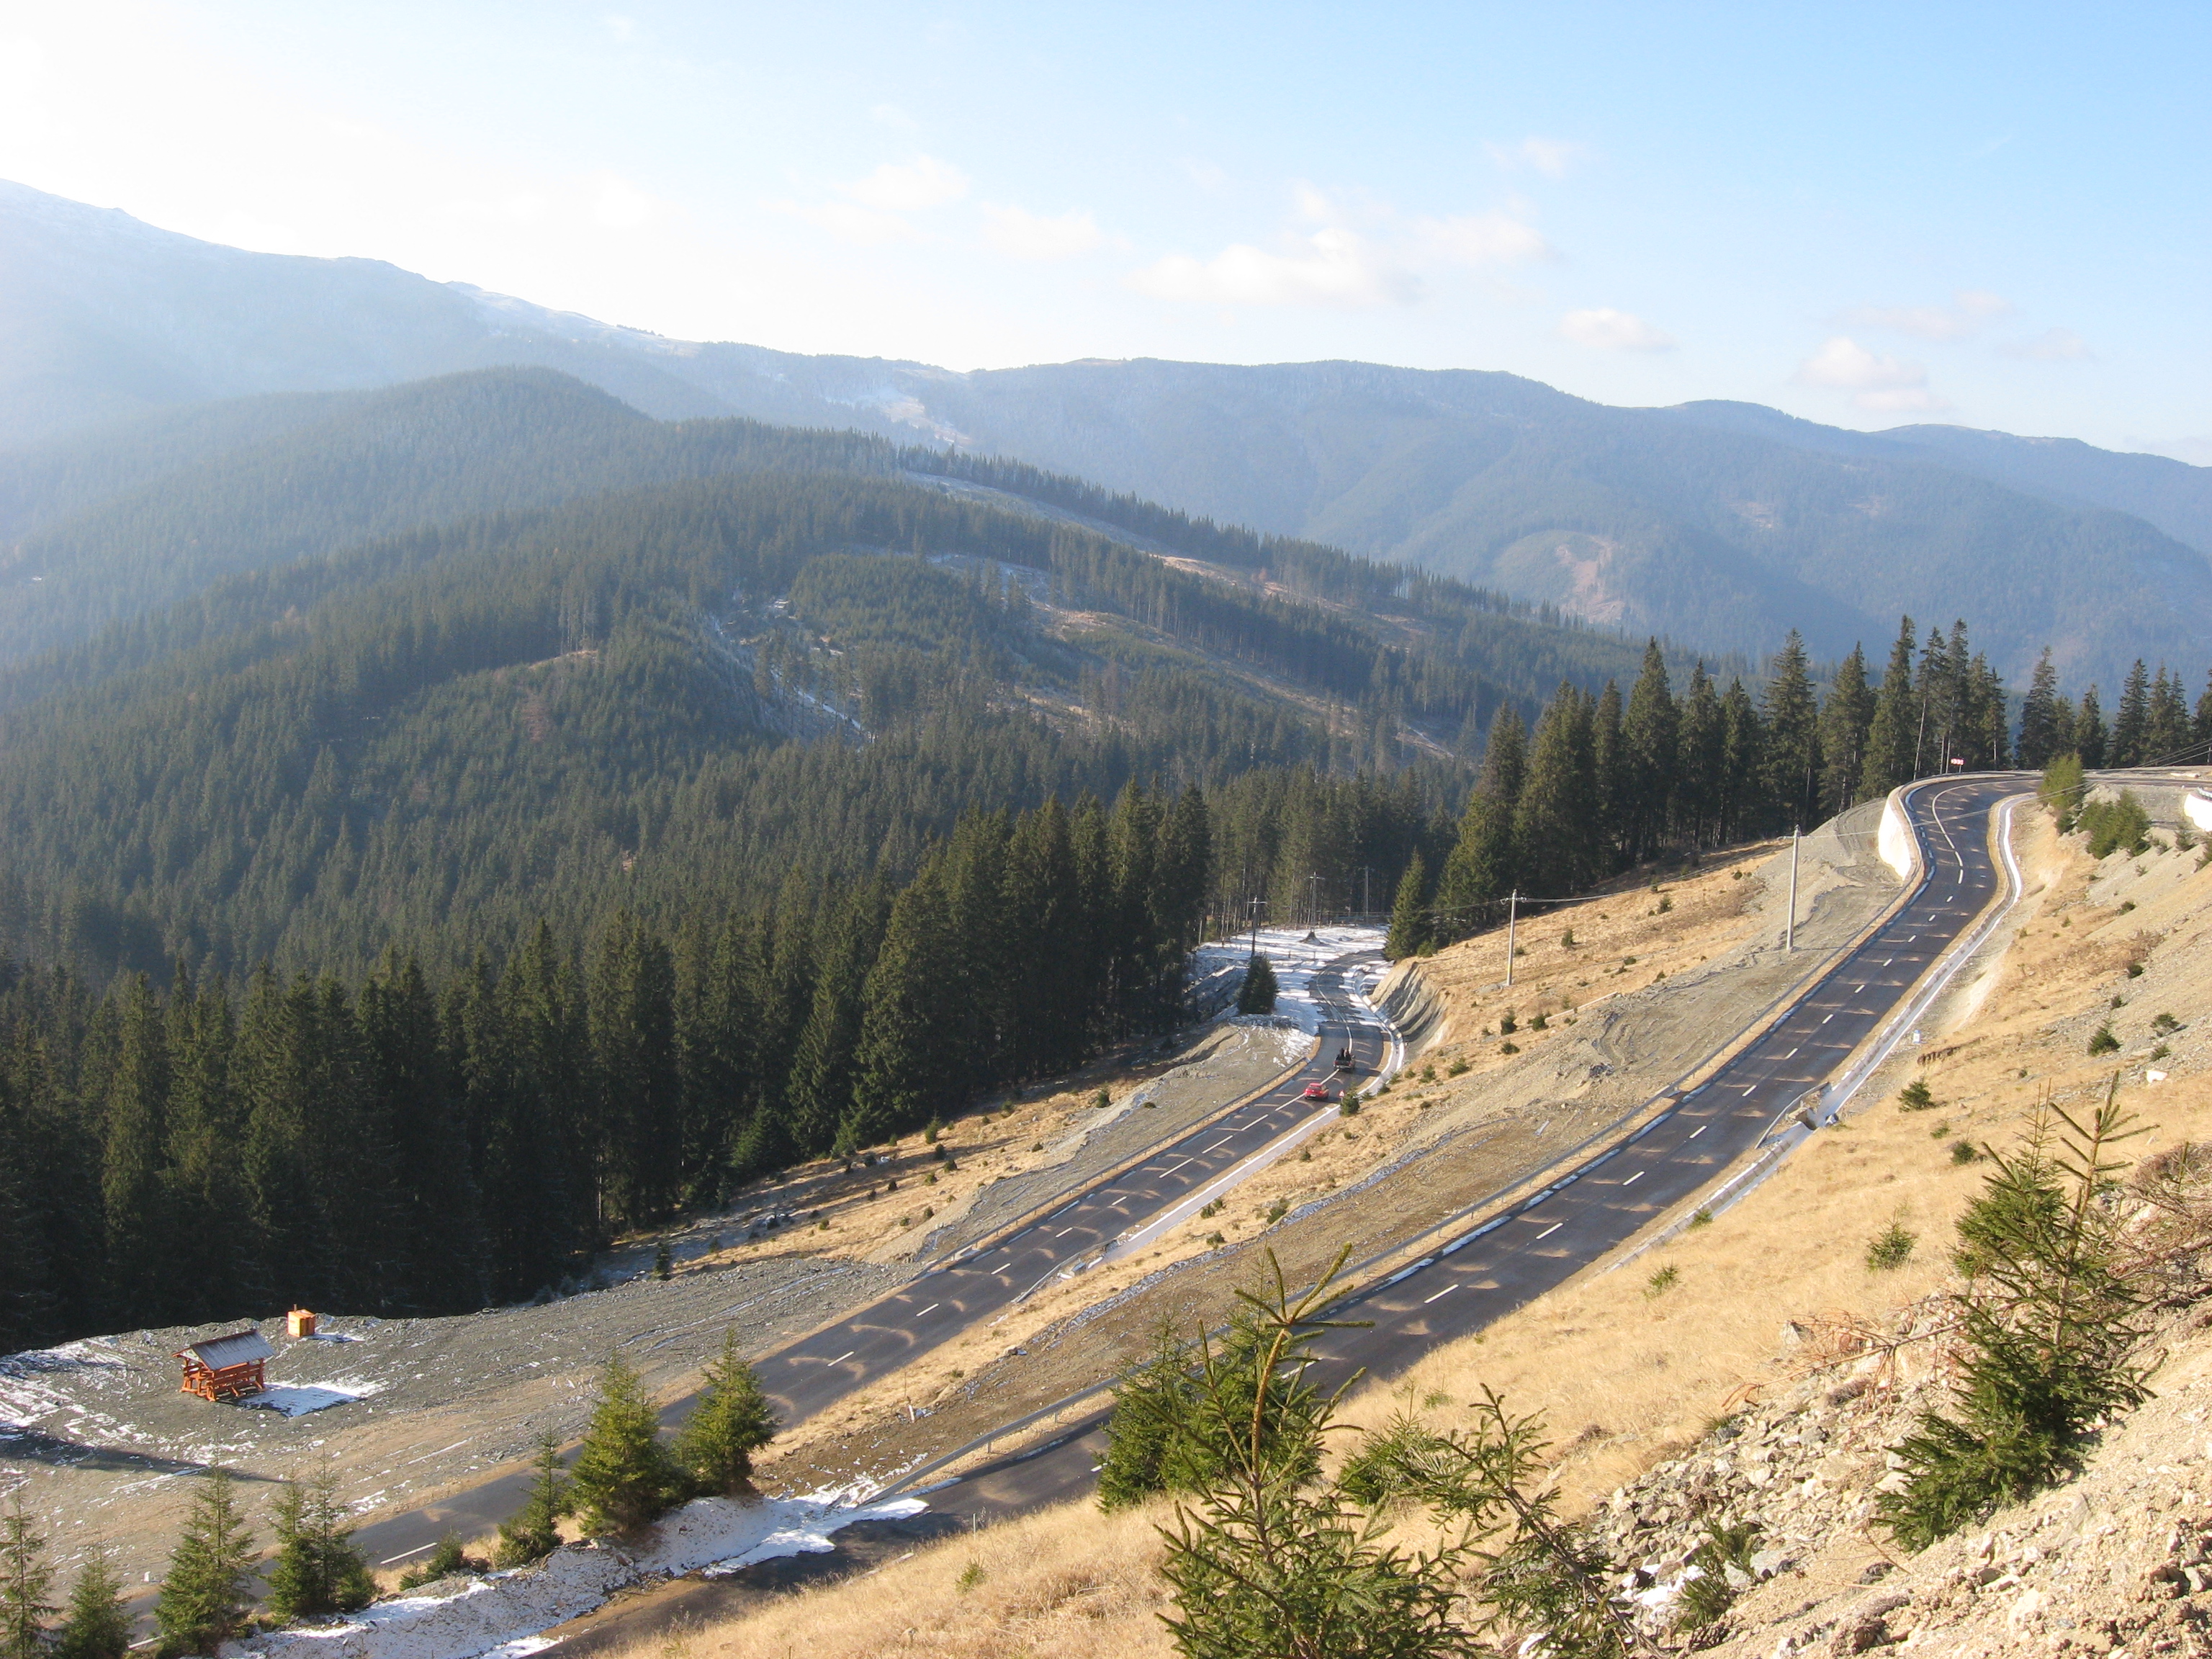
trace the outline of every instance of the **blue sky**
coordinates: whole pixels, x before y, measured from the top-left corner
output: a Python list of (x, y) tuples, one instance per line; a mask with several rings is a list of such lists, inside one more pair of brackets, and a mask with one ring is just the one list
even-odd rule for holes
[(129, 211), (167, 228), (270, 251), (370, 257), (672, 335), (981, 367), (1091, 356), (1253, 362), (1352, 357), (1425, 367), (1509, 369), (1607, 403), (1743, 398), (1853, 427), (1936, 419), (2212, 459), (2212, 8), (2186, 6), (1508, 6), (495, 4), (0, 3), (0, 177)]

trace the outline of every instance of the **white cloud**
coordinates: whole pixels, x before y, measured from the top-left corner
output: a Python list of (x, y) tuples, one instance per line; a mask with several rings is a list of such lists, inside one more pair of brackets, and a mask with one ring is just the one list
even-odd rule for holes
[(1013, 258), (1035, 260), (1056, 260), (1074, 257), (1099, 248), (1106, 240), (1090, 211), (1073, 210), (1054, 216), (1034, 216), (1016, 206), (982, 203), (986, 240), (995, 249)]
[(2055, 326), (2032, 338), (2000, 344), (1996, 349), (2003, 356), (2027, 360), (2047, 362), (2088, 360), (2094, 356), (2081, 336), (2071, 330)]
[(894, 103), (885, 102), (874, 105), (869, 112), (872, 119), (883, 125), (912, 131), (919, 127), (919, 123), (899, 106)]
[(634, 18), (620, 14), (608, 14), (602, 21), (609, 33), (617, 43), (625, 45), (633, 43), (637, 38), (637, 26)]
[(1586, 146), (1576, 142), (1528, 136), (1515, 144), (1486, 143), (1485, 149), (1498, 166), (1510, 171), (1526, 166), (1551, 179), (1561, 179), (1590, 154)]
[(1883, 307), (1861, 307), (1846, 313), (1842, 319), (1849, 325), (1882, 328), (1934, 341), (1950, 341), (1971, 336), (1990, 322), (2010, 313), (2014, 307), (2009, 301), (2000, 295), (1982, 290), (1960, 289), (1954, 294), (1952, 305)]
[(1409, 302), (1419, 296), (1419, 278), (1385, 258), (1356, 233), (1340, 227), (1328, 227), (1286, 243), (1289, 251), (1279, 253), (1243, 244), (1232, 245), (1203, 263), (1187, 255), (1171, 255), (1130, 275), (1128, 283), (1140, 292), (1163, 299), (1246, 305), (1318, 305), (1358, 307)]
[(1557, 331), (1561, 337), (1579, 344), (1596, 349), (1645, 352), (1672, 350), (1677, 342), (1637, 315), (1606, 307), (1570, 311), (1561, 319)]
[(1873, 353), (1846, 336), (1835, 336), (1801, 364), (1795, 377), (1799, 384), (1850, 391), (1857, 407), (1877, 411), (1933, 411), (1950, 406), (1927, 386), (1927, 372), (1923, 365)]
[(838, 193), (866, 208), (896, 213), (921, 210), (957, 202), (968, 193), (971, 183), (960, 170), (942, 160), (924, 155), (905, 163), (884, 163), (862, 180), (835, 186)]
[(1440, 260), (1476, 267), (1554, 259), (1558, 253), (1540, 231), (1519, 219), (1504, 213), (1494, 213), (1419, 219), (1413, 226), (1416, 242), (1425, 252)]

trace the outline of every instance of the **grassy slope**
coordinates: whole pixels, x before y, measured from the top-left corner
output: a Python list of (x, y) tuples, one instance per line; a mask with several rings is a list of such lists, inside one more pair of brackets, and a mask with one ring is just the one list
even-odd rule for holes
[[(1788, 1376), (1803, 1352), (1799, 1334), (1844, 1316), (1882, 1316), (1942, 1285), (1948, 1227), (1979, 1185), (1978, 1170), (1951, 1162), (1950, 1139), (2006, 1142), (2045, 1088), (2077, 1097), (2097, 1090), (2112, 1065), (2085, 1055), (2086, 1033), (2109, 1015), (2113, 994), (2130, 999), (2118, 1017), (2132, 1103), (2156, 1125), (2138, 1153), (2212, 1132), (2212, 877), (2189, 853), (2112, 857), (2099, 870), (2038, 816), (2021, 833), (2031, 888), (2003, 958), (1948, 996), (1924, 1065), (1893, 1064), (1845, 1128), (1820, 1138), (1734, 1210), (1628, 1267), (1604, 1262), (1486, 1333), (1439, 1350), (1394, 1390), (1370, 1389), (1350, 1402), (1349, 1422), (1377, 1423), (1404, 1397), (1462, 1402), (1479, 1384), (1498, 1388), (1518, 1409), (1542, 1411), (1564, 1445), (1559, 1474), (1573, 1505), (1583, 1504), (1687, 1445), (1745, 1392)], [(810, 1591), (677, 1643), (689, 1659), (744, 1659), (804, 1649), (812, 1659), (844, 1659), (887, 1650), (1043, 1659), (1167, 1654), (1155, 1568), (1161, 1510), (1105, 1518), (1074, 1504), (926, 1549), (858, 1583)], [(2149, 1022), (2161, 1011), (2183, 1020), (2169, 1084), (2142, 1085)], [(1866, 1242), (1897, 1219), (1920, 1234), (1921, 1245), (1905, 1268), (1877, 1274), (1864, 1264)], [(1900, 1112), (1893, 1091), (1917, 1072), (1942, 1103), (1930, 1113)], [(1678, 1270), (1673, 1289), (1649, 1296), (1649, 1274), (1662, 1265)]]

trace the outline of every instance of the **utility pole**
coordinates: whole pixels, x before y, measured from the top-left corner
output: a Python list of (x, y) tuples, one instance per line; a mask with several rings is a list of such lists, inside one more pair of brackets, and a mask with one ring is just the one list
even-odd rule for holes
[(1797, 902), (1801, 826), (1793, 825), (1792, 854), (1788, 918), (1785, 928), (1785, 952), (1794, 952), (1794, 928)]
[(1509, 896), (1509, 931), (1505, 984), (1510, 989), (1513, 984), (1517, 924), (1517, 888)]
[(1310, 902), (1309, 929), (1320, 926), (1321, 914), (1318, 899), (1318, 885), (1322, 878), (1316, 872), (1310, 875)]
[(1256, 957), (1256, 913), (1261, 901), (1255, 896), (1248, 898), (1248, 919), (1250, 933), (1250, 946), (1248, 954), (1248, 973), (1253, 962)]
[(1362, 865), (1363, 887), (1363, 915), (1371, 916), (1373, 910), (1371, 903), (1370, 866)]

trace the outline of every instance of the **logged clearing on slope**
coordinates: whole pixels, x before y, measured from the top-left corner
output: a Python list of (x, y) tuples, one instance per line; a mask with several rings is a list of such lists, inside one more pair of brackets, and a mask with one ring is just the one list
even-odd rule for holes
[[(1763, 1656), (1784, 1632), (1805, 1645), (1888, 1617), (1887, 1642), (1925, 1618), (1928, 1651), (1992, 1654), (2067, 1633), (2058, 1597), (2094, 1590), (2141, 1609), (2194, 1589), (2180, 1571), (2212, 1537), (2212, 1507), (2188, 1470), (2198, 1455), (2212, 1338), (2177, 1333), (2168, 1370), (2152, 1380), (2175, 1400), (2144, 1407), (2081, 1485), (1998, 1517), (1987, 1550), (1968, 1537), (1928, 1552), (1925, 1586), (1875, 1613), (1868, 1569), (1882, 1553), (1858, 1519), (1901, 1402), (1852, 1403), (1871, 1360), (1854, 1345), (1949, 1283), (1950, 1228), (1988, 1167), (1954, 1149), (2009, 1143), (2042, 1098), (2085, 1106), (2118, 1071), (2124, 1100), (2153, 1130), (2130, 1147), (2138, 1157), (2212, 1137), (2212, 871), (2162, 836), (2150, 852), (2094, 862), (2043, 813), (2021, 813), (2014, 837), (2027, 888), (2014, 915), (1929, 1014), (1919, 1047), (1905, 1047), (1866, 1088), (1844, 1126), (1818, 1136), (1739, 1204), (1658, 1248), (1620, 1252), (1483, 1334), (1439, 1349), (1394, 1383), (1372, 1385), (1348, 1402), (1347, 1420), (1374, 1425), (1409, 1398), (1449, 1425), (1483, 1385), (1548, 1419), (1570, 1508), (1605, 1512), (1628, 1558), (1664, 1549), (1686, 1513), (1674, 1486), (1715, 1459), (1715, 1423), (1764, 1424), (1768, 1450), (1741, 1461), (1788, 1477), (1739, 1477), (1755, 1501), (1770, 1486), (1771, 1531), (1794, 1565), (1747, 1601), (1728, 1652)], [(1001, 1657), (1165, 1654), (1152, 1513), (1103, 1517), (1085, 1504), (1022, 1518), (920, 1550), (859, 1582), (807, 1590), (677, 1642), (687, 1659), (740, 1659), (803, 1651), (814, 1659), (896, 1652)], [(2041, 1587), (2038, 1559), (2083, 1538), (2095, 1553), (2095, 1583)], [(1901, 1265), (1870, 1267), (1868, 1246), (1894, 1224), (1914, 1236)], [(1898, 1097), (1914, 1080), (1926, 1084), (1933, 1105), (1910, 1110)], [(2092, 1057), (2087, 1039), (2108, 1024), (2121, 1048)], [(1823, 1506), (1799, 1497), (1807, 1480), (1841, 1494)]]

